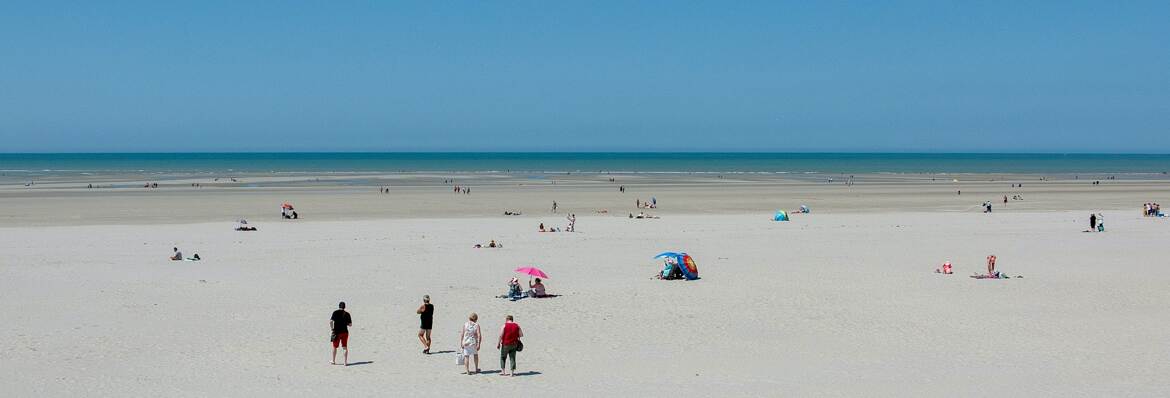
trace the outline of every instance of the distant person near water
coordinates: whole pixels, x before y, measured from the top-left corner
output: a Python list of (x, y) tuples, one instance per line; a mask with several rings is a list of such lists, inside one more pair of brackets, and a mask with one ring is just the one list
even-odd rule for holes
[[(512, 315), (507, 315), (505, 322), (501, 329), (497, 346), (500, 351), (500, 376), (515, 376), (516, 364), (516, 353), (523, 349), (523, 345), (520, 339), (524, 336), (523, 332), (519, 325), (515, 323)], [(510, 374), (505, 366), (509, 358), (511, 361)]]
[(424, 295), (422, 300), (423, 302), (421, 306), (417, 309), (416, 313), (420, 315), (420, 329), (418, 333), (418, 337), (424, 348), (423, 351), (424, 354), (430, 354), (430, 350), (432, 342), (431, 335), (433, 320), (434, 306), (430, 303), (430, 299), (429, 295)]
[(352, 326), (352, 322), (351, 315), (345, 310), (346, 306), (345, 302), (338, 303), (338, 309), (333, 312), (330, 321), (330, 325), (332, 333), (330, 339), (332, 343), (333, 347), (331, 365), (337, 365), (336, 356), (339, 345), (344, 349), (344, 365), (348, 367), (348, 327)]

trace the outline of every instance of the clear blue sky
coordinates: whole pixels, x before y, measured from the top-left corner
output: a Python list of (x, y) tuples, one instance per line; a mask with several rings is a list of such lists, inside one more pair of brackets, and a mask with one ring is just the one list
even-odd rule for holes
[(1170, 2), (1045, 1), (799, 2), (468, 1), (266, 2), (225, 1), (59, 2), (0, 2), (0, 152), (53, 151), (140, 151), (689, 150), (826, 151), (1170, 152)]

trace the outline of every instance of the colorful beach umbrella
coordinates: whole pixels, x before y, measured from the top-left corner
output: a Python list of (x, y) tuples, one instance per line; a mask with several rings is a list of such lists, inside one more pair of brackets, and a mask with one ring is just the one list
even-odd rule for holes
[(550, 277), (544, 272), (536, 267), (520, 267), (516, 269), (515, 268), (515, 272), (531, 276), (548, 279)]
[(699, 278), (698, 273), (697, 264), (691, 256), (684, 252), (663, 252), (654, 257), (655, 259), (662, 258), (673, 258), (679, 266), (680, 269), (687, 280), (694, 280)]

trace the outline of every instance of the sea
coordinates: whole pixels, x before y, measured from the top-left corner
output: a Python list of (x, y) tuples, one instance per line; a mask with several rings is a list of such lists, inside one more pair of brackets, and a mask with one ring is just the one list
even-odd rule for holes
[(332, 153), (278, 152), (269, 153), (0, 153), (0, 173), (10, 178), (65, 175), (120, 174), (134, 173), (155, 174), (206, 174), (418, 172), (543, 173), (806, 173), (829, 174), (905, 173), (949, 174), (980, 173), (1059, 174), (1110, 174), (1164, 176), (1170, 169), (1170, 154), (1003, 154), (981, 153), (784, 153), (662, 152), (403, 152), (378, 153), (356, 152)]

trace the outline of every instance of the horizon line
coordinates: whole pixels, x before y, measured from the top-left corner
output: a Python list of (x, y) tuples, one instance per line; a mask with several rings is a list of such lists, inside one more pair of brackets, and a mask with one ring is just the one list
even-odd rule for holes
[(423, 150), (401, 151), (350, 151), (340, 150), (318, 151), (295, 151), (266, 150), (264, 151), (120, 151), (98, 152), (69, 151), (53, 152), (48, 151), (16, 152), (0, 151), (0, 156), (9, 155), (77, 155), (152, 154), (354, 154), (848, 154), (863, 154), (884, 155), (888, 154), (911, 155), (1083, 155), (1147, 155), (1170, 156), (1170, 152), (1113, 152), (1061, 151), (1039, 152), (1017, 151), (1010, 152), (982, 151), (957, 152), (951, 151), (790, 151), (747, 151), (725, 150), (720, 151), (690, 150), (649, 151), (635, 150), (592, 151), (526, 150), (503, 151), (497, 150), (485, 151), (463, 150)]

